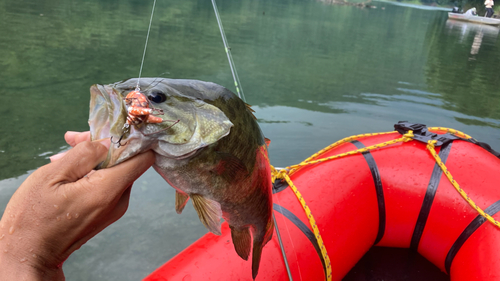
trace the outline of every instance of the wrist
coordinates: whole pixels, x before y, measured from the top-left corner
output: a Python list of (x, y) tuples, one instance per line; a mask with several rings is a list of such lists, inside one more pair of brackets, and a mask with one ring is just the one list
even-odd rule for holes
[(0, 248), (0, 281), (15, 280), (25, 280), (29, 281), (40, 280), (64, 280), (64, 275), (62, 269), (62, 263), (58, 266), (53, 266), (54, 263), (49, 262), (50, 258), (47, 260), (47, 254), (40, 245), (34, 242), (38, 239), (29, 239), (29, 235), (24, 236), (16, 235), (18, 231), (6, 231), (4, 223), (0, 220)]
[(15, 255), (10, 255), (8, 251), (7, 254), (4, 250), (0, 250), (0, 281), (23, 280), (29, 281), (48, 280), (55, 280), (53, 281), (65, 280), (62, 268), (54, 268), (52, 269), (46, 268), (35, 263), (31, 262), (26, 258), (19, 258)]

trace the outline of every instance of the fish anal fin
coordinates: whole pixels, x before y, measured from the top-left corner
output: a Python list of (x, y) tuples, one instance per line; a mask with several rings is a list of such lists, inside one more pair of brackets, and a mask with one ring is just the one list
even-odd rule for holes
[(175, 209), (178, 214), (181, 214), (189, 198), (189, 195), (186, 194), (178, 191), (179, 190), (176, 190), (175, 199)]
[(245, 177), (248, 173), (247, 169), (242, 161), (238, 158), (230, 153), (217, 152), (221, 159), (219, 163), (216, 168), (216, 173), (226, 180), (230, 182), (240, 178), (241, 176)]
[(251, 238), (249, 226), (242, 229), (238, 229), (231, 226), (230, 225), (232, 239), (235, 250), (240, 257), (245, 260), (249, 260), (248, 259), (250, 253), (251, 245)]
[(221, 235), (221, 221), (222, 213), (221, 208), (219, 203), (213, 200), (208, 199), (198, 194), (192, 194), (191, 197), (193, 205), (198, 214), (200, 220), (210, 232), (217, 235)]

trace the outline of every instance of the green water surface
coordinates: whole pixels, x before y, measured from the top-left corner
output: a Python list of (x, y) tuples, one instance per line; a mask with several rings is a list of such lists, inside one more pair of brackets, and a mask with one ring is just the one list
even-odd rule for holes
[[(295, 164), (336, 140), (355, 134), (392, 130), (397, 121), (404, 120), (462, 130), (500, 151), (500, 64), (498, 28), (448, 21), (446, 12), (397, 6), (375, 1), (376, 9), (326, 5), (320, 2), (301, 0), (265, 0), (241, 1), (219, 0), (218, 4), (222, 20), (248, 103), (253, 106), (265, 135), (272, 140), (270, 151), (271, 163), (278, 167)], [(88, 130), (89, 87), (96, 83), (111, 83), (138, 75), (152, 5), (152, 1), (134, 0), (23, 1), (1, 0), (0, 5), (0, 203), (0, 213), (15, 190), (31, 171), (47, 163), (49, 156), (68, 148), (62, 137), (67, 130)], [(188, 207), (181, 216), (174, 212), (174, 191), (151, 169), (134, 184), (129, 210), (123, 218), (88, 242), (64, 264), (67, 280), (137, 280), (144, 277), (206, 232), (192, 208)], [(211, 81), (235, 90), (210, 0), (159, 0), (157, 5), (142, 75)]]

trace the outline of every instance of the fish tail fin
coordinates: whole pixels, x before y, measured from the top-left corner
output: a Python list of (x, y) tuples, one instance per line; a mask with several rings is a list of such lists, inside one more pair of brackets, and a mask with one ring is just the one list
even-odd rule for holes
[(256, 276), (257, 276), (260, 264), (261, 256), (263, 247), (270, 241), (273, 235), (274, 229), (274, 222), (272, 218), (271, 217), (264, 231), (258, 236), (254, 236), (253, 244), (252, 257), (252, 276), (255, 281)]
[(257, 276), (260, 264), (261, 257), (262, 251), (264, 245), (263, 243), (259, 241), (259, 242), (254, 240), (253, 246), (252, 257), (252, 276), (255, 281), (256, 276)]
[(250, 253), (251, 245), (251, 238), (250, 231), (249, 227), (248, 227), (241, 229), (237, 229), (231, 226), (230, 227), (233, 244), (237, 253), (242, 259), (247, 260)]

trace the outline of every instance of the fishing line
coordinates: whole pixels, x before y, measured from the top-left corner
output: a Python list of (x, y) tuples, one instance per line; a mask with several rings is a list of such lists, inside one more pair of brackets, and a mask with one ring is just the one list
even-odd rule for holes
[(219, 28), (225, 49), (226, 53), (229, 63), (233, 78), (237, 93), (240, 98), (241, 99), (246, 102), (246, 101), (236, 69), (232, 56), (230, 49), (227, 43), (227, 39), (224, 31), (215, 0), (211, 0), (214, 10)]
[[(286, 256), (286, 254), (284, 248), (279, 230), (277, 223), (277, 221), (273, 212), (272, 214), (273, 216), (274, 223), (277, 236), (278, 240), (282, 253), (283, 257), (287, 257)], [(285, 265), (287, 272), (290, 281), (294, 281), (293, 280), (289, 266), (288, 261), (286, 258), (284, 258)]]
[[(227, 41), (223, 27), (217, 7), (215, 0), (211, 0), (214, 10), (220, 32), (228, 60), (231, 71), (236, 89), (238, 95), (242, 100), (246, 102), (246, 101), (236, 69), (234, 61), (229, 47)], [(288, 275), (290, 281), (294, 280), (293, 279), (290, 270), (288, 261), (282, 241), (275, 216), (273, 210), (273, 217), (275, 228), (285, 265)], [(285, 226), (287, 230), (288, 235), (295, 253), (296, 258), (298, 259), (293, 242), (290, 235), (290, 231), (285, 220)], [(302, 281), (302, 275), (300, 270), (300, 266), (298, 265), (299, 275)]]
[(144, 49), (141, 63), (140, 68), (139, 74), (136, 87), (136, 91), (139, 91), (140, 89), (139, 85), (143, 67), (143, 65), (145, 58), (146, 51), (148, 43), (151, 26), (155, 8), (156, 2), (156, 0), (154, 0), (154, 1), (150, 18), (149, 25), (146, 38), (145, 45)]
[[(278, 239), (285, 263), (285, 265), (287, 269), (289, 280), (291, 281), (293, 280), (289, 269), (289, 265), (287, 257), (285, 253), (284, 247), (282, 243), (281, 242), (281, 237), (278, 229), (277, 222), (277, 221), (274, 215), (274, 210), (273, 213), (273, 217), (277, 234)], [(290, 242), (297, 261), (298, 261), (297, 251), (296, 250), (292, 239), (290, 233), (291, 233), (289, 229), (288, 224), (286, 219), (284, 219), (285, 228), (286, 228), (289, 239)], [(299, 272), (299, 276), (301, 281), (303, 280), (300, 268), (300, 264), (297, 262), (297, 268)], [(282, 206), (282, 205), (279, 199), (279, 196), (275, 196), (276, 200), (278, 201), (278, 205)]]

